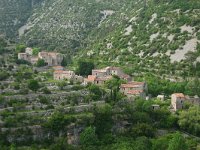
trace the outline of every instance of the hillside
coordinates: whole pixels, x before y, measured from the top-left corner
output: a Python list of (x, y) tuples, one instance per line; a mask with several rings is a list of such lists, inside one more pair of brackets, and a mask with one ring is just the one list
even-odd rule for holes
[[(90, 0), (76, 0), (72, 2), (69, 0), (61, 0), (57, 1), (53, 0), (44, 1), (39, 5), (35, 5), (35, 7), (31, 7), (30, 3), (23, 2), (24, 6), (19, 4), (19, 6), (27, 9), (14, 8), (20, 12), (14, 14), (22, 17), (21, 21), (10, 30), (13, 25), (7, 26), (8, 30), (7, 35), (15, 34), (18, 27), (21, 42), (25, 42), (28, 46), (38, 46), (48, 50), (56, 50), (74, 57), (76, 52), (80, 52), (75, 58), (75, 60), (82, 58), (90, 58), (95, 61), (96, 65), (100, 67), (109, 64), (113, 64), (124, 67), (127, 73), (134, 75), (143, 72), (150, 72), (169, 77), (173, 79), (179, 76), (185, 77), (199, 75), (199, 59), (200, 61), (199, 42), (200, 39), (199, 30), (200, 1), (196, 0), (189, 1), (183, 0), (164, 1), (150, 0), (146, 2), (137, 0), (132, 1), (126, 0), (121, 1), (111, 0), (98, 1)], [(8, 8), (14, 11), (13, 7)], [(30, 8), (33, 8), (32, 12)]]
[(0, 0), (0, 150), (162, 150), (191, 150), (200, 149), (200, 45), (200, 0), (195, 0), (6, 0)]
[[(169, 75), (171, 76), (176, 75), (185, 77), (199, 75), (199, 60), (200, 52), (199, 39), (200, 41), (199, 33), (199, 29), (200, 1), (182, 1), (177, 0), (169, 2), (149, 1), (144, 9), (141, 6), (143, 4), (136, 3), (140, 6), (136, 5), (129, 13), (124, 14), (123, 21), (120, 16), (121, 14), (116, 13), (114, 17), (117, 22), (120, 17), (120, 25), (103, 37), (97, 40), (87, 49), (83, 55), (82, 51), (78, 58), (81, 56), (84, 58), (89, 57), (99, 65), (113, 64), (121, 66), (124, 66), (128, 73), (133, 74), (137, 74), (143, 72), (151, 72), (160, 75)], [(112, 23), (112, 19), (108, 19), (103, 25), (102, 29), (95, 30), (93, 35), (100, 36), (100, 37), (105, 27)]]
[(73, 1), (67, 0), (61, 0), (57, 1), (53, 0), (47, 0), (43, 2), (42, 7), (35, 9), (33, 14), (28, 20), (26, 26), (29, 28), (26, 33), (20, 38), (31, 46), (34, 45), (38, 45), (51, 50), (58, 49), (64, 52), (73, 52), (81, 48), (85, 48), (96, 36), (95, 34), (91, 38), (87, 36), (94, 30), (100, 27), (101, 29), (101, 24), (110, 16), (116, 11), (122, 12), (128, 5), (132, 6), (134, 2), (130, 2), (126, 0), (121, 1), (119, 0), (106, 0), (102, 1), (86, 0), (77, 0)]

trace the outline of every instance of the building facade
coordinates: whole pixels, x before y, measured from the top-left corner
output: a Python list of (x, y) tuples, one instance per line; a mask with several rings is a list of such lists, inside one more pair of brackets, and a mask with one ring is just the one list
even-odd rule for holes
[(176, 111), (182, 109), (183, 109), (184, 103), (184, 102), (186, 99), (184, 94), (182, 93), (175, 93), (171, 95), (171, 105), (174, 111)]
[(74, 78), (75, 74), (73, 71), (67, 71), (61, 70), (57, 70), (55, 71), (54, 72), (54, 80), (65, 80), (63, 79), (72, 80)]
[(148, 92), (148, 88), (146, 83), (144, 82), (129, 82), (126, 84), (122, 84), (120, 87), (120, 92), (127, 96), (129, 98), (131, 98), (140, 97), (145, 99), (146, 95)]

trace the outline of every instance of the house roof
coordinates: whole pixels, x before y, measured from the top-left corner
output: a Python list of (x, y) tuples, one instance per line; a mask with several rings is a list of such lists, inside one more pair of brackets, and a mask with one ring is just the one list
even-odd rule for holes
[(146, 83), (144, 82), (130, 82), (126, 84), (122, 84), (121, 87), (122, 88), (129, 88), (140, 87)]
[(185, 98), (185, 95), (182, 93), (176, 93), (172, 94), (179, 98)]
[(96, 79), (96, 76), (92, 75), (88, 75), (87, 81), (92, 82)]
[(135, 95), (145, 92), (143, 90), (131, 90), (127, 92), (127, 94), (131, 95)]

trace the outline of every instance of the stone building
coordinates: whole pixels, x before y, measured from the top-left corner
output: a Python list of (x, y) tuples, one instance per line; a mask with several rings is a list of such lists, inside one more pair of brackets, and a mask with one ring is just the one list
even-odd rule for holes
[(84, 78), (81, 76), (75, 74), (74, 71), (69, 71), (69, 70), (67, 71), (66, 72), (62, 66), (58, 66), (53, 68), (55, 69), (54, 73), (54, 80), (65, 80), (63, 79), (71, 80), (71, 81), (83, 83), (84, 82)]
[(72, 71), (57, 70), (55, 71), (54, 72), (54, 80), (62, 80), (66, 79), (69, 80), (73, 79), (75, 77), (75, 73)]
[(131, 90), (127, 92), (126, 96), (130, 99), (135, 99), (133, 98), (139, 97), (145, 99), (146, 97), (146, 92), (145, 94), (144, 90)]
[(90, 83), (98, 85), (102, 85), (105, 84), (106, 81), (112, 79), (112, 76), (110, 75), (104, 76), (102, 77), (94, 75), (89, 75), (87, 76), (89, 77), (84, 79), (84, 83), (86, 86), (89, 82)]
[(174, 111), (181, 110), (179, 109), (183, 109), (184, 103), (186, 99), (184, 94), (182, 93), (175, 93), (171, 95), (171, 105)]
[(188, 102), (193, 105), (200, 105), (200, 99), (197, 95), (195, 96), (185, 96), (187, 102)]
[(127, 96), (129, 98), (133, 98), (138, 97), (145, 98), (147, 93), (148, 93), (148, 88), (146, 83), (144, 82), (129, 82), (126, 84), (122, 84), (120, 87), (120, 92)]
[(26, 53), (18, 53), (18, 59), (21, 60), (30, 61), (30, 55)]
[(61, 65), (61, 63), (63, 59), (63, 58), (62, 54), (58, 53), (50, 52), (39, 52), (38, 55), (39, 58), (44, 60), (48, 65), (49, 66), (56, 66)]
[(158, 95), (157, 98), (159, 100), (164, 101), (165, 99), (165, 95)]
[(82, 77), (83, 76), (75, 75), (73, 79), (74, 82), (78, 82), (83, 83), (84, 82), (84, 78)]
[(39, 58), (37, 57), (30, 57), (30, 63), (32, 64), (36, 64), (38, 62)]
[(122, 68), (116, 67), (105, 67), (107, 68), (100, 69), (96, 69), (92, 70), (92, 75), (98, 77), (103, 77), (115, 75), (119, 76), (120, 78), (126, 80), (126, 81), (130, 81), (132, 80), (130, 76), (124, 73), (121, 69)]
[(160, 105), (154, 104), (150, 106), (152, 107), (152, 110), (159, 110), (160, 109)]
[(84, 79), (84, 83), (85, 85), (89, 83), (92, 83), (98, 85), (102, 85), (108, 80), (112, 79), (112, 76), (115, 75), (119, 76), (120, 78), (125, 80), (129, 82), (130, 81), (133, 79), (128, 75), (123, 72), (119, 67), (105, 67), (107, 68), (99, 69), (93, 69), (92, 71), (92, 75), (90, 75), (86, 78)]

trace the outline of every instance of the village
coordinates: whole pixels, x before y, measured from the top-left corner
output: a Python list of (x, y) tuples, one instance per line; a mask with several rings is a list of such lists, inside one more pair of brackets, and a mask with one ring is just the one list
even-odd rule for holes
[[(16, 52), (14, 58), (13, 55), (10, 56), (14, 61), (2, 67), (7, 70), (8, 74), (5, 74), (5, 79), (0, 81), (0, 128), (1, 134), (6, 134), (5, 141), (11, 143), (15, 142), (20, 144), (25, 142), (29, 143), (33, 142), (50, 141), (54, 138), (55, 134), (59, 136), (65, 136), (67, 144), (75, 146), (79, 145), (81, 135), (85, 130), (87, 125), (93, 124), (97, 121), (100, 126), (107, 127), (107, 122), (112, 122), (110, 126), (110, 132), (114, 135), (127, 133), (131, 131), (133, 125), (137, 125), (136, 122), (142, 122), (141, 125), (145, 123), (145, 127), (150, 124), (158, 128), (155, 134), (171, 133), (178, 124), (177, 118), (177, 114), (184, 113), (191, 109), (196, 109), (200, 104), (200, 100), (198, 96), (189, 96), (183, 92), (176, 91), (168, 93), (162, 92), (153, 93), (155, 86), (152, 91), (152, 83), (144, 78), (139, 78), (135, 75), (127, 73), (124, 67), (118, 65), (106, 64), (102, 66), (94, 65), (90, 68), (91, 61), (84, 60), (81, 66), (78, 61), (76, 66), (63, 65), (66, 55), (61, 53), (42, 50), (35, 53), (34, 48), (27, 47), (20, 52)], [(104, 117), (109, 117), (104, 120), (98, 118), (99, 113)], [(87, 70), (87, 74), (80, 73), (80, 67), (83, 71)], [(121, 117), (116, 116), (122, 113)], [(41, 61), (43, 65), (38, 65)]]
[[(138, 97), (142, 99), (147, 100), (151, 99), (151, 93), (148, 93), (148, 85), (145, 81), (141, 82), (134, 81), (132, 77), (124, 73), (120, 67), (108, 67), (110, 66), (100, 69), (94, 69), (92, 70), (92, 74), (87, 76), (86, 78), (82, 76), (75, 74), (75, 72), (71, 70), (66, 70), (65, 67), (61, 66), (61, 61), (62, 63), (63, 58), (62, 54), (53, 52), (47, 52), (43, 51), (38, 53), (38, 56), (33, 56), (33, 49), (28, 47), (27, 47), (25, 51), (25, 53), (18, 53), (18, 59), (27, 61), (34, 65), (40, 59), (44, 60), (45, 62), (48, 66), (53, 68), (53, 79), (56, 80), (60, 81), (64, 80), (71, 81), (78, 83), (85, 86), (89, 84), (94, 84), (99, 86), (103, 86), (107, 81), (112, 79), (114, 75), (115, 76), (117, 76), (126, 83), (121, 84), (119, 88), (121, 93), (126, 96), (128, 100), (133, 100)], [(189, 103), (193, 105), (200, 105), (200, 99), (197, 95), (193, 97), (185, 95), (182, 93), (173, 93), (171, 96), (171, 104), (169, 108), (172, 112), (176, 112), (178, 110), (184, 109), (184, 107), (185, 103)], [(157, 99), (164, 101), (165, 99), (165, 95), (159, 95), (158, 94)], [(153, 110), (159, 109), (160, 107), (159, 105), (153, 104), (152, 107)]]

